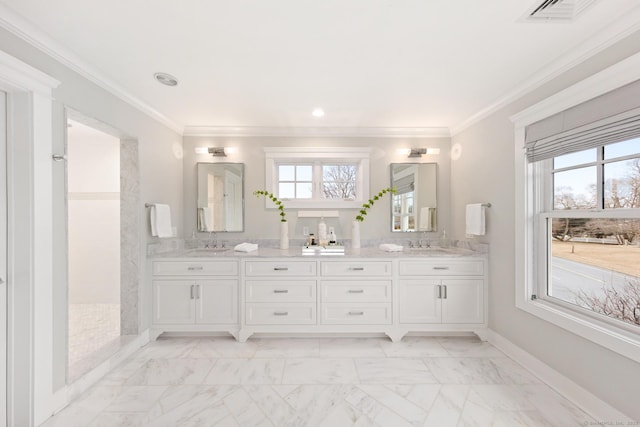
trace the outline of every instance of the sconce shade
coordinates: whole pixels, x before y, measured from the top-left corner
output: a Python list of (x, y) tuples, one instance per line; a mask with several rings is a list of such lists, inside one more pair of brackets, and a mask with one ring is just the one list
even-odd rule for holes
[(413, 158), (422, 157), (422, 155), (427, 153), (427, 149), (425, 148), (411, 148), (411, 150), (408, 156), (409, 158)]
[(223, 147), (209, 147), (208, 150), (209, 154), (210, 154), (214, 157), (226, 157), (227, 155), (225, 152), (225, 148)]

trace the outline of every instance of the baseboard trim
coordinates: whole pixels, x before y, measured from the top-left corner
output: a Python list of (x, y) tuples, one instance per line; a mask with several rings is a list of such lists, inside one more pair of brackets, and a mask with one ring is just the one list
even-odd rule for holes
[(630, 418), (621, 412), (546, 364), (493, 330), (489, 329), (487, 336), (490, 343), (522, 366), (585, 412), (595, 420), (616, 420), (616, 422), (633, 422)]
[(149, 342), (149, 330), (147, 329), (141, 333), (134, 339), (120, 348), (117, 353), (72, 383), (65, 386), (53, 394), (50, 413), (55, 414), (59, 412), (67, 406), (81, 394), (91, 387), (123, 361)]

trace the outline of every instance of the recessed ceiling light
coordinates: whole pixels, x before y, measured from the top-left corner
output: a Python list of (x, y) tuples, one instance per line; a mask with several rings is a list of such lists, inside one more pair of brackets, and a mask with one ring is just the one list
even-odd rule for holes
[(324, 116), (325, 114), (324, 110), (321, 108), (317, 108), (313, 110), (312, 115), (315, 117), (319, 118)]
[(177, 86), (178, 82), (177, 78), (171, 75), (166, 73), (159, 72), (154, 74), (154, 78), (160, 83), (169, 86)]

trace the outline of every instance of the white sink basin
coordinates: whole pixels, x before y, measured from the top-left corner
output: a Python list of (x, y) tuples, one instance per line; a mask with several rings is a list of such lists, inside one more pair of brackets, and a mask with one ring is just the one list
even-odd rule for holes
[(433, 248), (406, 248), (403, 250), (412, 253), (436, 254), (458, 254), (460, 251), (457, 249), (442, 248), (437, 247)]
[(213, 254), (225, 252), (230, 250), (230, 248), (199, 248), (197, 249), (193, 249), (186, 252), (190, 255), (197, 256), (202, 256), (211, 255)]

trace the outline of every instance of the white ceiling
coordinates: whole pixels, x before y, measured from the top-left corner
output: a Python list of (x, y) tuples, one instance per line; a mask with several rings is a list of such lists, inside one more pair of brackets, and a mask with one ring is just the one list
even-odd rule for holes
[[(563, 66), (640, 23), (640, 3), (636, 0), (603, 0), (571, 23), (525, 23), (518, 20), (532, 7), (536, 0), (319, 0), (147, 0), (125, 1), (69, 0), (0, 0), (7, 6), (81, 62), (84, 69), (94, 70), (100, 78), (134, 99), (141, 107), (154, 110), (181, 129), (185, 126), (246, 127), (439, 128), (458, 129), (480, 112), (528, 84), (538, 82), (555, 66)], [(156, 71), (171, 73), (181, 81), (177, 87), (164, 87), (152, 79)], [(325, 108), (326, 116), (318, 120), (310, 115), (315, 106)]]

